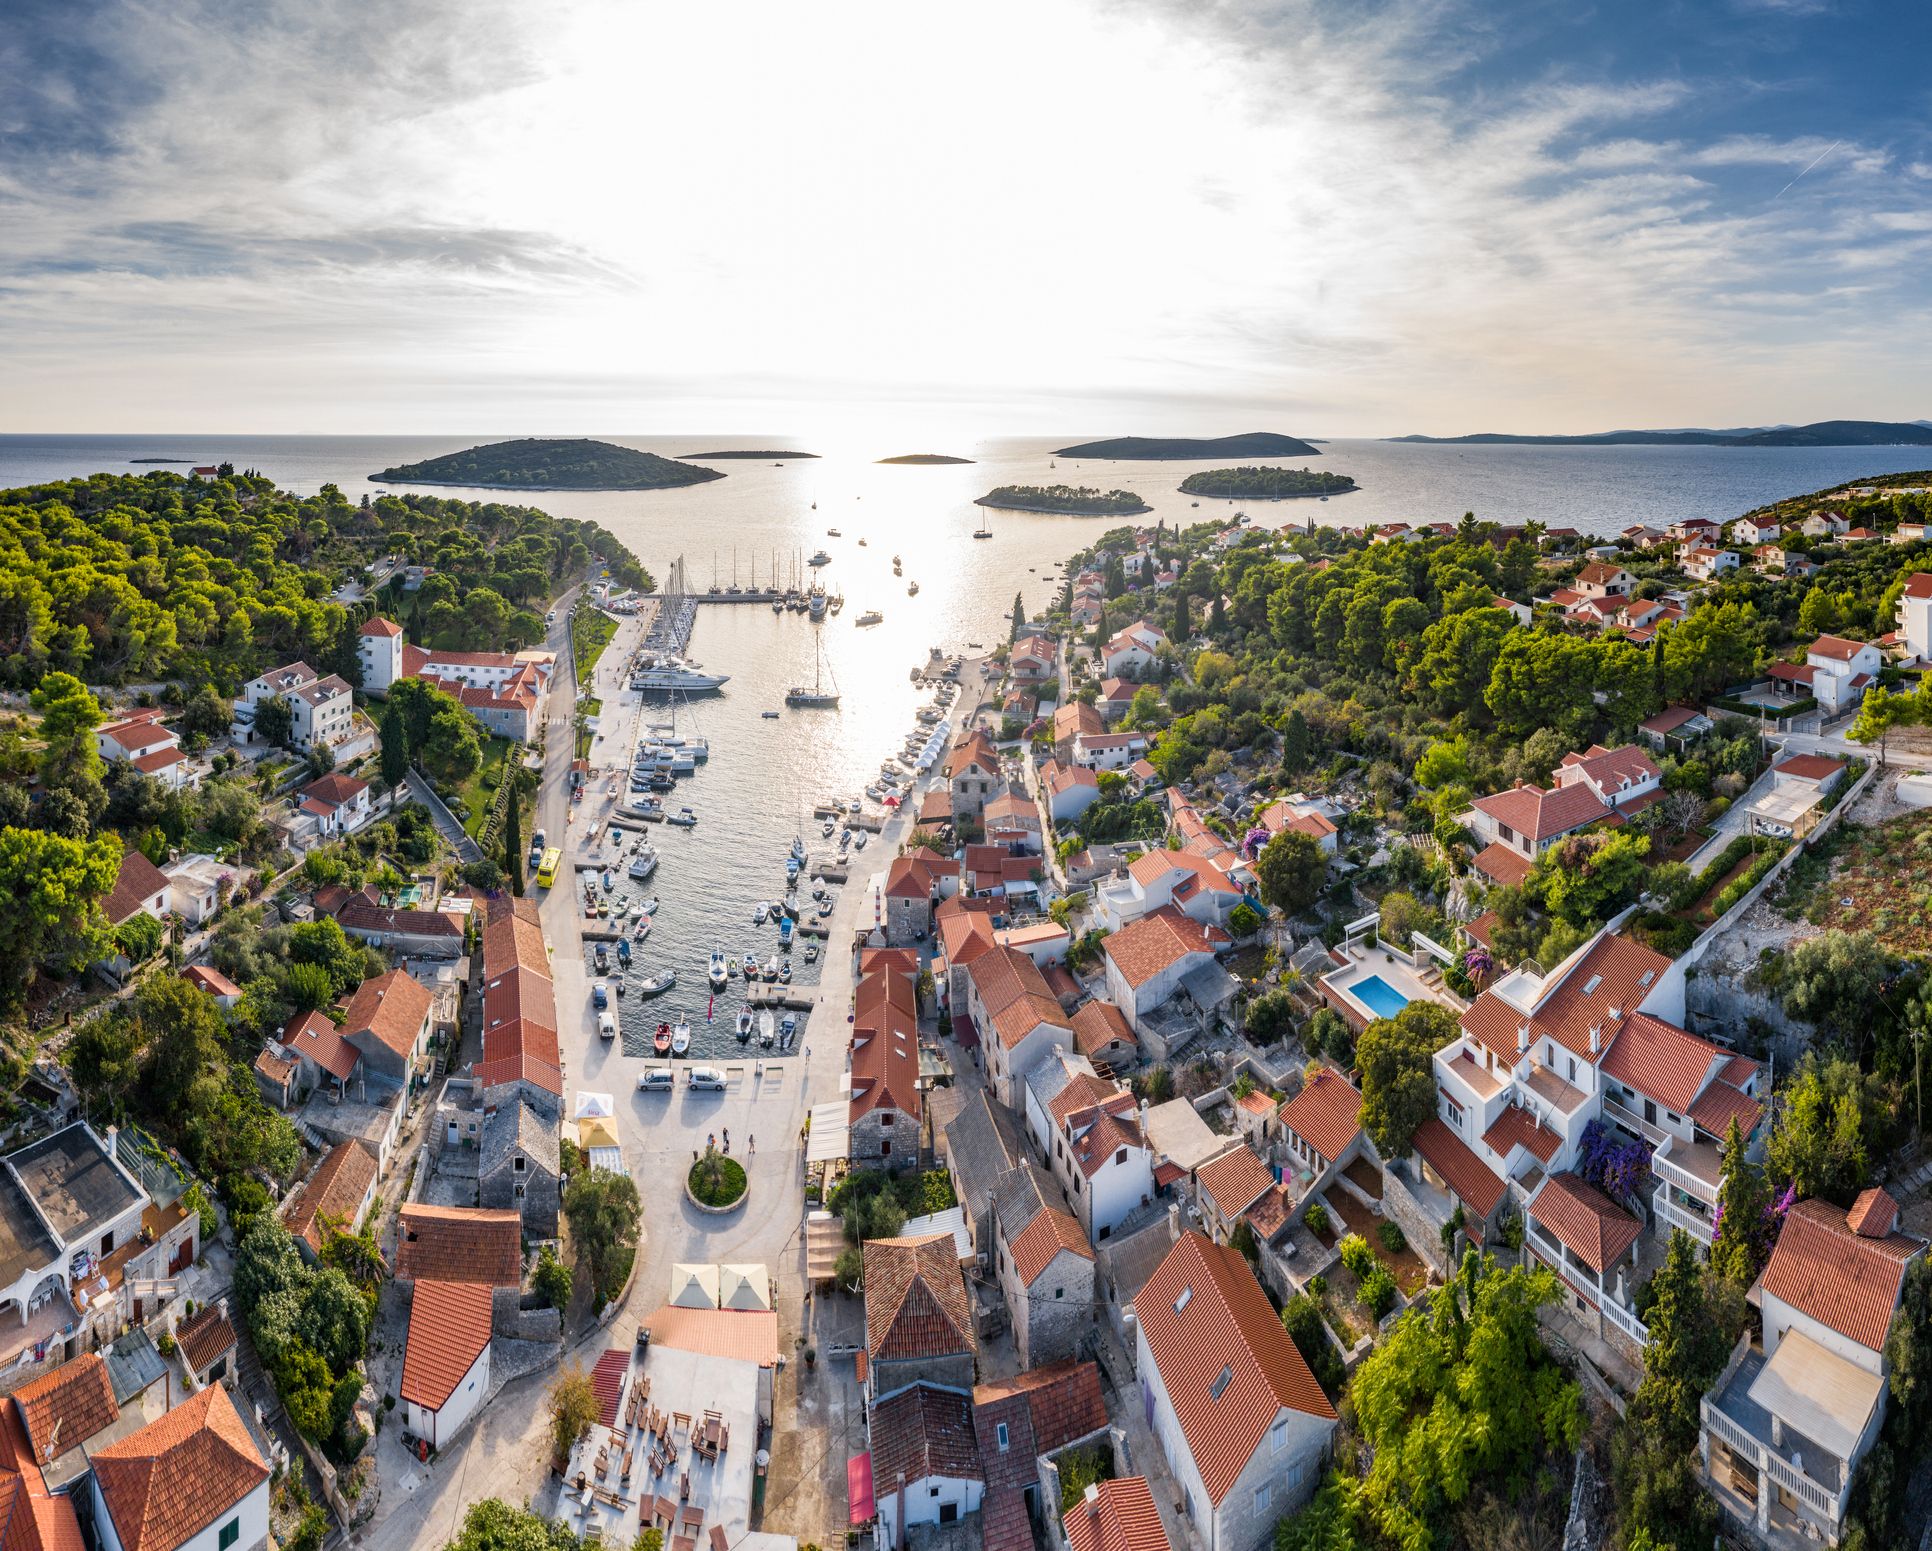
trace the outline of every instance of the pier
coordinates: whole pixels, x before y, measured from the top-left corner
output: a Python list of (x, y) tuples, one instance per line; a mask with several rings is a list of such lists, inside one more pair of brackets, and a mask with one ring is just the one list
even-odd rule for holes
[(644, 651), (663, 655), (682, 656), (687, 648), (695, 618), (696, 599), (687, 591), (684, 560), (681, 555), (671, 564), (664, 588), (658, 596), (658, 611), (641, 647)]

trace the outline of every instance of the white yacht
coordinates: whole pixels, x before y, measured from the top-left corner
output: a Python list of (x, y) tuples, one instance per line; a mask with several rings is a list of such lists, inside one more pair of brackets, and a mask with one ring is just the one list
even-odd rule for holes
[(634, 855), (627, 868), (627, 874), (630, 878), (642, 881), (650, 877), (658, 865), (658, 855), (652, 847), (645, 845)]
[(691, 1027), (685, 1015), (680, 1013), (674, 1026), (672, 1035), (671, 1048), (672, 1055), (682, 1055), (688, 1052), (691, 1039)]
[(821, 548), (814, 553), (809, 559), (808, 564), (815, 567), (823, 566), (831, 563), (831, 557), (828, 552)]
[(702, 691), (718, 689), (728, 682), (729, 676), (702, 672), (692, 665), (673, 656), (643, 660), (631, 678), (631, 688), (643, 691)]
[(809, 617), (815, 620), (821, 620), (825, 617), (829, 602), (828, 596), (823, 589), (814, 587), (810, 592), (807, 605)]
[(813, 707), (837, 707), (840, 697), (835, 679), (829, 685), (825, 682), (826, 672), (821, 651), (815, 639), (815, 673), (813, 686), (795, 686), (788, 690), (786, 698), (787, 705)]
[(714, 989), (721, 990), (729, 983), (729, 966), (723, 951), (715, 945), (711, 951), (709, 966), (709, 979)]
[(883, 620), (883, 614), (877, 610), (867, 610), (858, 616), (855, 622), (858, 626), (863, 627), (880, 624)]

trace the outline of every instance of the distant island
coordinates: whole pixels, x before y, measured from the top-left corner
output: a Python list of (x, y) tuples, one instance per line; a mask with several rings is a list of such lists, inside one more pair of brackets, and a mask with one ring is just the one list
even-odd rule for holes
[(975, 460), (948, 455), (930, 454), (913, 454), (889, 457), (876, 460), (877, 464), (894, 465), (960, 465), (973, 463)]
[(1126, 490), (1101, 491), (1093, 488), (1058, 485), (1044, 487), (1005, 485), (976, 500), (975, 504), (1003, 509), (1083, 516), (1104, 515), (1130, 515), (1147, 512), (1152, 509), (1139, 495)]
[(1186, 477), (1179, 486), (1180, 491), (1188, 494), (1248, 500), (1274, 500), (1326, 496), (1348, 492), (1358, 488), (1352, 476), (1330, 472), (1276, 467), (1244, 466), (1197, 472)]
[(536, 490), (574, 489), (595, 490), (634, 490), (683, 486), (725, 477), (721, 472), (601, 441), (586, 439), (523, 439), (480, 446), (411, 464), (395, 466), (369, 476), (374, 481)]
[(727, 450), (713, 452), (680, 454), (682, 458), (700, 460), (754, 459), (773, 460), (816, 459), (821, 455), (805, 452), (774, 450)]
[(180, 458), (146, 457), (127, 460), (131, 465), (154, 465), (173, 464), (192, 465), (196, 461), (192, 459)]
[(1264, 458), (1294, 456), (1321, 456), (1318, 448), (1297, 438), (1274, 433), (1246, 433), (1211, 439), (1124, 437), (1085, 443), (1056, 450), (1055, 456), (1084, 457), (1119, 460), (1199, 460), (1225, 458)]
[(1932, 426), (1922, 422), (1886, 422), (1855, 420), (1833, 420), (1804, 425), (1729, 429), (1625, 430), (1579, 435), (1524, 435), (1504, 433), (1481, 433), (1450, 437), (1437, 437), (1415, 434), (1387, 439), (1398, 442), (1443, 444), (1590, 445), (1689, 445), (1735, 447), (1796, 447), (1932, 445)]

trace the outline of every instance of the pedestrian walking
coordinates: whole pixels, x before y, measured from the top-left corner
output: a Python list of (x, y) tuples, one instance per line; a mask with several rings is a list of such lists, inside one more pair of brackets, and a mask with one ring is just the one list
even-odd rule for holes
[(755, 1156), (755, 1134), (748, 1134), (748, 1156)]

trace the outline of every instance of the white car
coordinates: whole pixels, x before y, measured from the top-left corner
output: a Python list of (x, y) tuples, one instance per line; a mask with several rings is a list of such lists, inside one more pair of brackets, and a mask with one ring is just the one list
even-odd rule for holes
[(648, 1092), (669, 1092), (675, 1087), (675, 1072), (670, 1066), (648, 1068), (640, 1074), (637, 1084), (639, 1091)]
[(723, 1090), (726, 1085), (724, 1073), (720, 1069), (704, 1066), (690, 1068), (689, 1077), (689, 1085), (692, 1089), (705, 1090)]
[(613, 1038), (617, 1032), (617, 1024), (614, 1014), (608, 1011), (598, 1013), (598, 1031), (601, 1037), (608, 1039)]

